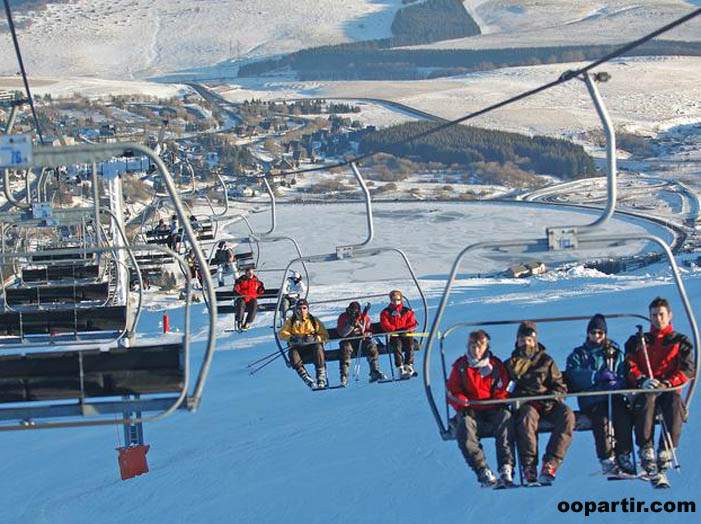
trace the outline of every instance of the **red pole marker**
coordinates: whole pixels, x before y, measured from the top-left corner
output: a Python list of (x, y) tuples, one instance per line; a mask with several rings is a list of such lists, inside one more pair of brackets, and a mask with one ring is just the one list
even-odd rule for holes
[(163, 318), (163, 333), (168, 333), (169, 331), (169, 318), (167, 312), (164, 311)]

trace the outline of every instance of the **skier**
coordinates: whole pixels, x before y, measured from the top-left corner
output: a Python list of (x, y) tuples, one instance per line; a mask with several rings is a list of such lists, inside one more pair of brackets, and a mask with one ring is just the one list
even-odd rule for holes
[[(219, 287), (224, 286), (224, 274), (231, 272), (233, 268), (234, 256), (232, 250), (227, 245), (225, 241), (220, 241), (218, 244), (216, 253), (214, 258), (217, 264), (217, 272)], [(235, 279), (239, 277), (235, 275)]]
[[(454, 362), (447, 384), (447, 391), (462, 403), (448, 397), (449, 402), (456, 411), (456, 423), (458, 445), (468, 465), (475, 473), (482, 487), (509, 487), (513, 485), (513, 468), (514, 464), (513, 441), (514, 432), (512, 416), (507, 404), (483, 405), (468, 404), (468, 401), (477, 401), (501, 399), (506, 398), (509, 376), (502, 362), (491, 353), (489, 346), (490, 336), (482, 329), (470, 332), (465, 354)], [(479, 436), (485, 434), (494, 435), (496, 448), (498, 469), (500, 477), (498, 480), (488, 466)]]
[[(515, 427), (518, 451), (526, 483), (533, 485), (541, 484), (548, 485), (554, 481), (556, 470), (562, 462), (571, 443), (575, 422), (574, 412), (561, 400), (537, 400), (523, 403), (516, 412)], [(510, 358), (505, 361), (505, 366), (510, 376), (513, 397), (524, 397), (568, 392), (562, 375), (554, 360), (546, 352), (546, 348), (537, 341), (537, 327), (533, 322), (525, 321), (519, 325), (515, 347)], [(540, 418), (548, 419), (554, 426), (544, 454), (540, 477), (537, 472), (538, 455), (537, 442), (537, 429)]]
[[(289, 340), (289, 358), (292, 366), (305, 383), (311, 388), (325, 389), (327, 385), (323, 342), (329, 339), (328, 333), (323, 323), (309, 313), (309, 305), (306, 299), (299, 299), (296, 304), (294, 314), (286, 320), (279, 333), (279, 339)], [(311, 378), (304, 366), (300, 352), (312, 353), (316, 374), (316, 382)]]
[(281, 303), (281, 311), (283, 320), (286, 318), (287, 312), (295, 303), (299, 298), (305, 295), (307, 288), (305, 284), (302, 280), (302, 275), (296, 271), (292, 271), (290, 275), (286, 280), (283, 289), (283, 297)]
[(173, 250), (176, 250), (178, 239), (177, 240), (178, 232), (178, 220), (177, 215), (173, 214), (171, 218), (171, 222), (168, 237), (166, 242), (168, 247)]
[[(590, 320), (587, 326), (587, 338), (582, 345), (574, 349), (567, 359), (565, 378), (571, 392), (610, 390), (622, 389), (625, 385), (625, 363), (623, 353), (615, 342), (607, 337), (607, 325), (605, 317), (597, 313)], [(612, 395), (609, 402), (609, 396), (588, 396), (578, 397), (578, 403), (581, 411), (591, 418), (596, 451), (604, 475), (626, 474), (633, 475), (636, 471), (631, 455), (633, 447), (631, 414), (626, 398), (621, 395)], [(612, 426), (613, 434), (609, 431)]]
[(340, 342), (341, 357), (340, 362), (340, 377), (341, 385), (345, 387), (348, 382), (348, 378), (353, 352), (366, 352), (370, 369), (369, 381), (373, 382), (387, 378), (380, 370), (378, 364), (379, 355), (377, 346), (372, 339), (372, 328), (370, 319), (366, 311), (361, 311), (359, 302), (354, 301), (349, 304), (345, 312), (340, 315), (337, 322), (337, 330), (339, 335), (345, 339)]
[[(246, 274), (236, 279), (234, 287), (235, 294), (239, 295), (234, 304), (237, 325), (241, 331), (246, 331), (254, 319), (257, 311), (257, 299), (264, 294), (264, 285), (254, 274), (254, 270), (253, 266), (249, 266), (246, 271)], [(247, 314), (244, 323), (244, 312)]]
[[(390, 335), (389, 344), (394, 354), (395, 364), (402, 379), (407, 379), (412, 377), (414, 372), (413, 362), (414, 340), (411, 332), (415, 329), (417, 322), (412, 309), (404, 306), (402, 292), (398, 290), (392, 290), (389, 294), (390, 304), (381, 312), (380, 319), (381, 326), (384, 332), (391, 333), (397, 331), (404, 332), (396, 335)], [(402, 351), (404, 354), (404, 360), (402, 357)]]
[[(692, 355), (692, 344), (686, 336), (675, 332), (672, 323), (672, 313), (668, 300), (658, 296), (649, 305), (651, 329), (641, 338), (640, 334), (631, 336), (625, 344), (626, 356), (629, 368), (628, 380), (631, 387), (637, 387), (650, 392), (636, 395), (633, 404), (633, 416), (636, 440), (642, 467), (655, 487), (668, 487), (666, 471), (670, 468), (673, 456), (678, 445), (680, 438), (685, 409), (679, 390), (669, 391), (658, 391), (670, 387), (680, 386), (687, 383), (695, 375), (695, 367)], [(663, 421), (657, 454), (655, 458), (654, 440), (655, 416), (658, 409), (661, 413)]]

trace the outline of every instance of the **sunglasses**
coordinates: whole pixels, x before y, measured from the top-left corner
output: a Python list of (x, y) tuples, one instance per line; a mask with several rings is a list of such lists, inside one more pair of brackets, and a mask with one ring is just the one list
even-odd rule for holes
[(295, 309), (302, 310), (308, 310), (308, 307), (306, 306), (299, 306)]
[(605, 332), (601, 330), (593, 330), (589, 332), (592, 335), (597, 336), (601, 336), (605, 335)]

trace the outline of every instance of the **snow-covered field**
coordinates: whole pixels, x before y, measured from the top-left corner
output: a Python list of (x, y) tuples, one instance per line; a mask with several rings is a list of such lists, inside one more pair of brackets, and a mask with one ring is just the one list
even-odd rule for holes
[[(46, 10), (32, 15), (32, 25), (18, 34), (27, 70), (34, 75), (86, 75), (117, 79), (143, 78), (183, 69), (211, 65), (230, 60), (277, 55), (306, 47), (390, 36), (390, 26), (395, 12), (401, 5), (401, 0), (359, 0), (340, 2), (329, 0), (297, 0), (290, 2), (275, 0), (206, 0), (197, 2), (162, 0), (78, 0), (65, 4), (50, 4)], [(8, 33), (3, 33), (0, 43), (0, 73), (13, 74), (16, 69), (14, 51)], [(18, 22), (24, 17), (16, 16)]]
[[(394, 384), (367, 384), (367, 364), (363, 362), (359, 380), (346, 389), (313, 394), (278, 360), (252, 377), (245, 365), (275, 350), (270, 331), (271, 314), (262, 314), (245, 336), (223, 333), (231, 318), (219, 318), (217, 350), (200, 411), (194, 414), (180, 413), (145, 428), (150, 473), (125, 482), (119, 481), (115, 449), (120, 443), (119, 427), (3, 433), (4, 452), (0, 472), (7, 482), (0, 494), (4, 522), (65, 524), (137, 522), (141, 524), (234, 522), (239, 523), (442, 523), (480, 520), (497, 523), (565, 521), (586, 521), (582, 514), (560, 514), (556, 508), (559, 501), (615, 501), (627, 496), (649, 503), (656, 500), (698, 501), (701, 472), (696, 445), (701, 424), (695, 401), (678, 450), (683, 472), (670, 477), (674, 489), (661, 493), (638, 481), (610, 483), (591, 473), (598, 471), (591, 435), (579, 432), (552, 488), (495, 492), (479, 489), (454, 443), (442, 441), (429, 411), (421, 378)], [(679, 331), (690, 331), (666, 267), (654, 266), (633, 275), (609, 276), (581, 270), (527, 280), (460, 279), (443, 326), (459, 321), (620, 312), (644, 313), (650, 299), (660, 293), (671, 298)], [(377, 246), (386, 243), (405, 249), (421, 277), (432, 315), (444, 284), (442, 278), (458, 250), (477, 239), (524, 237), (521, 225), (531, 221), (538, 236), (546, 222), (584, 222), (583, 214), (524, 209), (522, 213), (502, 218), (497, 207), (453, 204), (396, 204), (377, 207)], [(350, 206), (281, 206), (279, 233), (295, 235), (305, 252), (318, 253), (362, 238), (361, 204)], [(354, 270), (322, 269), (313, 275), (312, 301), (386, 292), (398, 282), (381, 280), (389, 270), (381, 260), (365, 259), (350, 263)], [(584, 323), (554, 326), (542, 324), (538, 335), (559, 364), (584, 337)], [(625, 514), (620, 512), (592, 517), (604, 522), (697, 522), (694, 514)], [(514, 327), (492, 328), (494, 352), (506, 358), (513, 343)], [(341, 303), (312, 307), (325, 323), (332, 324), (345, 305)], [(610, 336), (622, 342), (634, 328), (631, 322), (609, 322)], [(440, 363), (435, 352), (430, 367), (439, 406), (442, 393)], [(195, 307), (193, 331), (202, 339), (207, 318), (202, 305)], [(700, 273), (685, 273), (694, 306), (701, 291)], [(141, 323), (144, 332), (157, 332), (160, 312), (146, 312)], [(462, 340), (456, 339), (456, 347), (448, 349), (448, 365), (464, 350)], [(630, 231), (639, 227), (614, 220), (611, 231)], [(376, 319), (385, 299), (372, 299), (371, 316)], [(365, 282), (359, 278), (365, 264), (375, 277)], [(332, 384), (337, 382), (337, 363), (328, 364)], [(256, 229), (265, 226), (265, 216), (254, 216)], [(416, 306), (417, 293), (401, 282)], [(493, 464), (493, 444), (489, 440), (485, 447)], [(196, 357), (202, 354), (201, 341), (194, 348)], [(384, 371), (389, 372), (388, 360), (381, 360)], [(288, 258), (272, 255), (282, 265)]]
[[(480, 26), (482, 35), (440, 42), (416, 47), (434, 49), (529, 47), (621, 43), (634, 36), (630, 31), (634, 28), (639, 37), (690, 12), (698, 2), (682, 0), (614, 0), (587, 2), (564, 2), (560, 0), (513, 0), (506, 2), (495, 0), (466, 0), (465, 4), (470, 13)], [(671, 40), (697, 41), (701, 36), (701, 21), (695, 20), (660, 37)]]
[[(365, 97), (392, 100), (447, 119), (454, 119), (557, 79), (565, 71), (582, 67), (585, 63), (569, 63), (503, 69), (432, 80), (413, 81), (273, 82), (263, 80), (242, 82), (241, 89), (229, 90), (222, 94), (234, 102), (252, 98), (309, 97)], [(598, 69), (612, 74), (612, 79), (598, 87), (616, 127), (631, 132), (654, 134), (701, 120), (701, 57), (637, 57), (617, 60)], [(585, 87), (581, 82), (572, 81), (469, 121), (473, 125), (531, 134), (542, 134), (568, 137), (601, 126)], [(406, 118), (400, 114), (397, 121), (402, 121)]]

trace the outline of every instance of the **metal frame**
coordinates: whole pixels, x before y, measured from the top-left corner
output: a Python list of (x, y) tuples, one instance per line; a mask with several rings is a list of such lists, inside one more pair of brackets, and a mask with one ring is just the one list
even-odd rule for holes
[[(302, 264), (326, 263), (374, 256), (384, 253), (393, 252), (399, 254), (409, 272), (422, 300), (423, 308), (423, 324), (422, 331), (426, 330), (428, 319), (428, 304), (417, 277), (406, 254), (401, 249), (385, 247), (358, 249), (370, 244), (374, 237), (374, 226), (372, 210), (372, 199), (368, 188), (356, 165), (352, 163), (351, 168), (355, 177), (359, 184), (363, 193), (366, 211), (367, 225), (367, 236), (361, 243), (342, 246), (337, 246), (334, 253), (296, 258), (290, 261), (284, 270), (283, 279), (280, 286), (273, 318), (273, 327), (278, 325), (277, 321), (283, 296), (285, 277), (291, 266), (298, 262)], [(273, 328), (276, 344), (288, 367), (290, 365), (279, 338), (277, 330)], [(345, 297), (333, 300), (338, 301), (347, 300)], [(307, 286), (307, 297), (311, 286)]]
[[(174, 205), (176, 213), (182, 222), (185, 236), (191, 244), (198, 264), (203, 268), (207, 268), (207, 262), (191, 227), (171, 176), (162, 160), (150, 149), (140, 144), (130, 143), (108, 143), (56, 147), (40, 146), (33, 149), (32, 167), (39, 167), (74, 164), (78, 163), (87, 164), (95, 163), (127, 153), (140, 153), (150, 158), (160, 172)], [(178, 408), (187, 397), (186, 409), (194, 411), (198, 408), (211, 365), (216, 339), (216, 298), (211, 276), (208, 271), (203, 271), (204, 290), (210, 312), (208, 335), (207, 343), (197, 379), (191, 394), (186, 395), (189, 384), (189, 309), (191, 292), (190, 279), (184, 260), (175, 253), (169, 253), (176, 258), (185, 272), (187, 284), (185, 326), (183, 344), (186, 359), (184, 363), (185, 382), (183, 389), (170, 407), (155, 416), (149, 417), (64, 422), (39, 424), (27, 426), (0, 427), (0, 430), (13, 429), (37, 429), (114, 424), (135, 424), (158, 420), (170, 414)], [(118, 412), (138, 412), (151, 410), (147, 400), (129, 400), (128, 407), (118, 402)], [(158, 249), (167, 253), (169, 250), (162, 246), (137, 246), (146, 250)], [(98, 403), (94, 412), (99, 412), (111, 403)], [(138, 272), (138, 264), (133, 260), (135, 264)], [(81, 407), (81, 414), (86, 414)]]
[[(467, 254), (477, 249), (520, 248), (543, 252), (581, 249), (589, 245), (593, 246), (624, 241), (647, 241), (658, 245), (667, 258), (692, 331), (694, 342), (694, 359), (696, 363), (695, 376), (690, 379), (685, 401), (687, 409), (691, 402), (699, 374), (698, 364), (700, 343), (698, 326), (674, 257), (668, 245), (659, 237), (652, 235), (615, 235), (587, 236), (592, 232), (604, 225), (614, 213), (616, 201), (616, 163), (615, 130), (594, 82), (608, 80), (608, 75), (603, 73), (592, 75), (585, 73), (583, 78), (606, 133), (607, 143), (607, 203), (600, 216), (593, 223), (583, 226), (564, 226), (547, 228), (545, 238), (535, 238), (496, 242), (482, 242), (469, 245), (459, 253), (454, 263), (436, 313), (426, 345), (423, 370), (425, 393), (442, 438), (450, 438), (450, 433), (439, 412), (431, 389), (430, 362), (432, 345), (437, 338), (441, 320), (448, 303), (449, 297), (462, 261)], [(563, 398), (569, 396), (587, 396), (588, 392), (563, 395), (545, 395), (537, 397), (528, 397), (529, 400)], [(595, 395), (614, 394), (627, 390), (618, 390), (614, 392), (594, 392)], [(513, 402), (519, 399), (509, 399), (484, 403), (496, 403)], [(448, 333), (461, 325), (475, 325), (473, 324), (459, 324), (448, 329)], [(683, 386), (663, 390), (680, 390)], [(446, 376), (445, 362), (443, 358), (443, 372)]]

